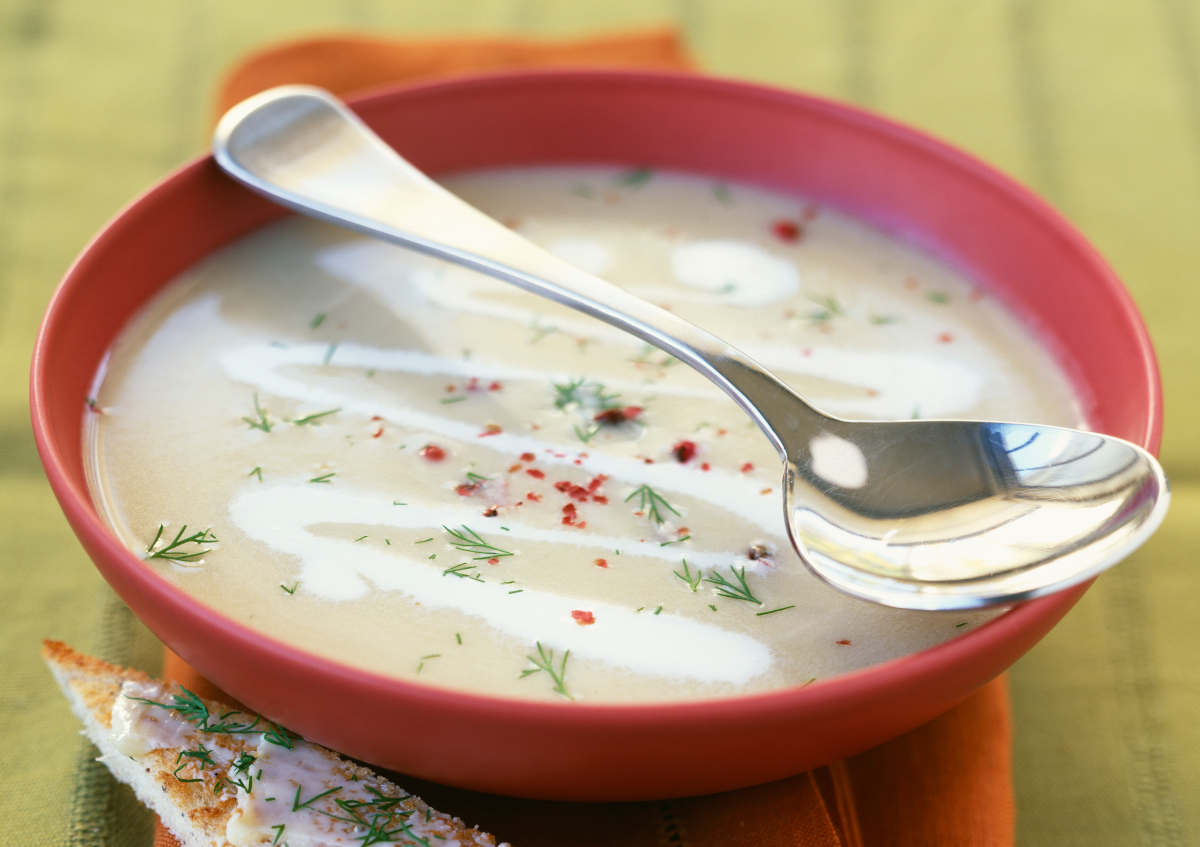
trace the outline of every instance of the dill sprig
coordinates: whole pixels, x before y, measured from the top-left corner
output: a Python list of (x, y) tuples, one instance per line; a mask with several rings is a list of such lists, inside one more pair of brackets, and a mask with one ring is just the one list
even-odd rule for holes
[(470, 579), (479, 582), (484, 582), (484, 580), (479, 574), (474, 572), (478, 567), (468, 562), (464, 562), (452, 566), (443, 570), (443, 575), (451, 575), (462, 578)]
[(325, 484), (331, 484), (331, 480), (336, 476), (336, 472), (327, 472), (327, 473), (308, 479), (308, 483)]
[(762, 605), (761, 601), (754, 595), (747, 582), (744, 567), (730, 566), (730, 570), (736, 582), (732, 582), (721, 574), (715, 571), (709, 576), (704, 578), (704, 581), (716, 586), (716, 593), (720, 596), (754, 603), (758, 605)]
[(570, 652), (565, 650), (556, 668), (555, 663), (555, 652), (553, 648), (545, 648), (540, 642), (536, 642), (537, 657), (530, 655), (526, 657), (535, 667), (524, 669), (520, 675), (522, 679), (539, 672), (545, 672), (553, 680), (553, 690), (570, 700), (574, 699), (565, 686), (565, 668)]
[(274, 424), (268, 419), (265, 409), (261, 406), (257, 392), (253, 393), (254, 411), (254, 416), (243, 416), (242, 420), (248, 424), (250, 428), (269, 433), (272, 429)]
[(555, 408), (562, 409), (573, 403), (580, 402), (579, 392), (587, 380), (583, 378), (574, 378), (563, 384), (552, 383), (552, 387), (556, 395), (554, 402)]
[(479, 560), (512, 556), (512, 552), (503, 549), (489, 543), (476, 532), (464, 524), (461, 528), (456, 530), (443, 525), (443, 529), (453, 539), (450, 543), (453, 547), (464, 553), (474, 554), (474, 559)]
[(640, 510), (658, 524), (662, 524), (665, 520), (660, 509), (666, 509), (677, 516), (681, 515), (666, 499), (647, 484), (643, 484), (628, 495), (624, 501), (628, 502), (635, 497), (639, 498), (638, 504)]
[(697, 567), (693, 572), (685, 559), (682, 559), (682, 570), (672, 571), (675, 576), (687, 584), (693, 593), (697, 591), (703, 575), (703, 571)]
[(187, 524), (182, 525), (173, 538), (159, 549), (155, 549), (163, 535), (166, 524), (160, 523), (154, 539), (147, 548), (145, 559), (159, 558), (177, 562), (194, 562), (211, 550), (206, 549), (190, 550), (184, 549), (185, 545), (214, 545), (218, 540), (210, 528), (187, 535)]
[(139, 697), (128, 697), (134, 701), (156, 706), (178, 713), (181, 719), (186, 722), (193, 723), (200, 727), (206, 726), (210, 714), (207, 707), (198, 695), (181, 685), (180, 688), (182, 693), (173, 695), (173, 703), (166, 703)]
[(300, 426), (313, 424), (330, 415), (340, 412), (341, 408), (339, 407), (313, 413), (291, 421), (292, 425)]
[(176, 762), (177, 766), (172, 773), (179, 782), (189, 783), (204, 782), (203, 777), (189, 778), (181, 776), (179, 772), (191, 764), (195, 764), (200, 772), (205, 771), (209, 765), (217, 766), (211, 755), (212, 751), (199, 744), (196, 749), (182, 750), (177, 756)]

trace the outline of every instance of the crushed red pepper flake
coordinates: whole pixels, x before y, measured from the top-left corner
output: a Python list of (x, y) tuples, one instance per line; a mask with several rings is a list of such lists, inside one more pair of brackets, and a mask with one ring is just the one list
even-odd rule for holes
[(463, 483), (456, 486), (455, 491), (461, 496), (469, 496), (475, 492), (479, 487), (478, 483)]
[(437, 445), (433, 444), (427, 444), (420, 448), (419, 454), (428, 461), (435, 462), (439, 462), (445, 459), (446, 453), (444, 449)]
[(593, 561), (595, 565), (602, 568), (608, 568), (608, 561), (604, 558), (597, 558)]
[(494, 505), (490, 505), (482, 513), (483, 516), (488, 517), (494, 517), (498, 515), (498, 507)]
[(535, 454), (531, 452), (523, 452), (518, 458), (523, 462), (531, 462), (535, 460)]
[(487, 560), (489, 565), (495, 565), (499, 564), (499, 559), (498, 557), (494, 557)]
[(772, 493), (772, 488), (768, 487), (760, 490), (760, 495), (768, 495)]
[(373, 439), (377, 439), (383, 436), (384, 428), (381, 424), (371, 436)]
[(522, 469), (522, 465), (519, 463), (515, 463), (510, 465), (508, 469), (508, 473), (514, 473)]
[(844, 646), (849, 646), (853, 643), (848, 639), (840, 639), (835, 642), (836, 644)]
[(577, 624), (582, 625), (591, 625), (595, 623), (595, 617), (593, 612), (584, 610), (572, 610), (571, 615)]
[(949, 332), (943, 332), (938, 335), (937, 340), (940, 343), (946, 344), (951, 343), (956, 339), (953, 334)]
[(525, 473), (530, 476), (536, 479), (545, 479), (545, 473), (539, 469), (533, 468), (529, 468), (531, 469), (526, 469)]
[(534, 492), (527, 492), (526, 499), (534, 502), (538, 502), (542, 499), (541, 495)]
[(743, 473), (748, 473), (754, 470), (754, 466), (752, 462), (747, 461), (741, 465), (740, 470)]
[(711, 470), (711, 465), (707, 462), (703, 462), (700, 466), (701, 470), (706, 472)]
[(493, 391), (491, 392), (502, 390), (503, 386), (501, 382), (497, 381), (492, 381), (488, 386), (488, 391)]
[(800, 240), (803, 235), (803, 229), (800, 224), (796, 221), (788, 219), (777, 219), (771, 223), (771, 232), (778, 239), (787, 243), (794, 243)]
[(630, 421), (635, 421), (643, 413), (643, 408), (638, 406), (628, 406), (624, 407), (616, 407), (605, 409), (597, 413), (593, 416), (593, 420), (599, 423), (611, 425), (618, 425)]
[(679, 463), (686, 463), (696, 456), (697, 450), (697, 446), (693, 441), (687, 440), (681, 440), (674, 445), (671, 452)]
[(486, 426), (483, 432), (479, 433), (478, 437), (482, 438), (483, 437), (493, 436), (502, 433), (502, 428), (498, 425), (493, 423)]

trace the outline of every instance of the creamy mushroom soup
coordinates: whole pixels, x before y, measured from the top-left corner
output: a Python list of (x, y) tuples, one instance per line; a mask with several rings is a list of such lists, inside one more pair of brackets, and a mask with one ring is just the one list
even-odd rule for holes
[[(594, 320), (481, 276), (309, 220), (289, 219), (247, 237), (183, 273), (132, 320), (113, 347), (88, 408), (87, 447), (94, 496), (116, 532), (155, 571), (202, 602), (263, 633), (340, 662), (423, 682), (504, 696), (595, 702), (704, 698), (804, 684), (927, 648), (976, 627), (993, 613), (914, 613), (882, 608), (844, 596), (811, 577), (788, 544), (781, 513), (780, 462), (766, 439), (724, 394), (676, 360)], [(831, 414), (864, 418), (975, 417), (1080, 425), (1081, 409), (1063, 373), (1030, 333), (982, 289), (929, 256), (829, 209), (763, 190), (672, 173), (575, 167), (484, 171), (448, 179), (451, 189), (549, 250), (731, 340)]]

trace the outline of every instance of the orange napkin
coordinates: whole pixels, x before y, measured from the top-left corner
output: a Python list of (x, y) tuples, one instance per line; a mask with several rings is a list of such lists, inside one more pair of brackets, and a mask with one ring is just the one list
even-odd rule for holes
[[(661, 802), (586, 805), (517, 800), (452, 789), (401, 776), (396, 780), (435, 806), (520, 847), (783, 847), (901, 847), (952, 844), (964, 847), (1012, 847), (1014, 814), (1011, 780), (1011, 725), (1006, 683), (1001, 677), (931, 723), (863, 754), (785, 780), (723, 794)], [(554, 42), (503, 39), (448, 39), (409, 41), (356, 35), (329, 36), (291, 42), (256, 52), (232, 68), (217, 91), (217, 114), (255, 92), (284, 83), (312, 83), (343, 95), (396, 82), (499, 68), (562, 65), (686, 68), (691, 65), (674, 31), (656, 30)], [(229, 700), (168, 650), (165, 676), (203, 694)], [(179, 847), (176, 841), (159, 826), (154, 847)]]

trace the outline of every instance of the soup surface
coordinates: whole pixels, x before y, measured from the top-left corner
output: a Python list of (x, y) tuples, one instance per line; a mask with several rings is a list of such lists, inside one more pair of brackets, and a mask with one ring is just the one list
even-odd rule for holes
[[(229, 617), (306, 650), (374, 671), (490, 694), (596, 702), (697, 698), (800, 685), (923, 649), (970, 629), (996, 613), (916, 613), (882, 608), (842, 595), (810, 575), (787, 543), (781, 512), (780, 462), (764, 436), (724, 394), (676, 360), (603, 324), (488, 278), (311, 221), (289, 218), (208, 258), (169, 285), (123, 331), (97, 380), (86, 433), (93, 493), (116, 532), (162, 576)], [(451, 189), (553, 252), (711, 330), (745, 350), (822, 408), (845, 418), (979, 417), (1080, 425), (1081, 412), (1064, 375), (1035, 341), (988, 293), (923, 253), (833, 211), (763, 190), (663, 172), (573, 167), (479, 172), (446, 180)]]

